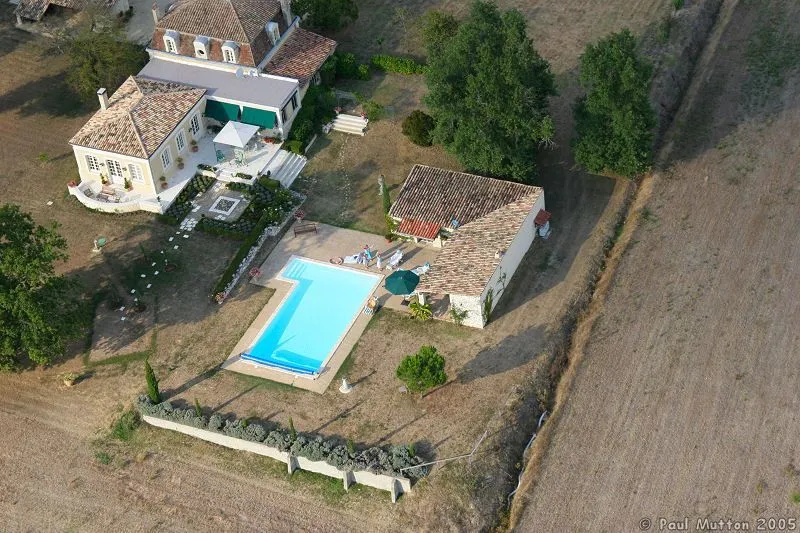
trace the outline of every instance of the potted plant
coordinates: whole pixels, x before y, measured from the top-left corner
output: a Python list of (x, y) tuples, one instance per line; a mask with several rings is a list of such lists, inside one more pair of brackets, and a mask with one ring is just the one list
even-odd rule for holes
[(60, 377), (64, 385), (68, 387), (71, 387), (77, 383), (81, 376), (80, 374), (73, 372), (69, 372), (61, 375)]
[(167, 189), (168, 187), (168, 183), (164, 182), (161, 183), (161, 188), (163, 189)]
[(104, 185), (108, 184), (108, 179), (105, 175), (101, 174), (101, 183)]
[(68, 182), (68, 187), (73, 188), (73, 187), (77, 187), (77, 184), (75, 180), (70, 180), (72, 181)]
[(199, 149), (197, 141), (193, 139), (190, 143), (192, 152), (198, 152)]
[(131, 180), (127, 178), (125, 178), (124, 183), (125, 181), (124, 185), (125, 189), (129, 191), (133, 189)]
[(341, 113), (342, 112), (342, 108), (340, 106), (336, 106), (334, 109), (334, 110), (337, 115)]
[(182, 157), (177, 157), (176, 160), (177, 165), (179, 169), (183, 169), (185, 165), (184, 166), (184, 161)]

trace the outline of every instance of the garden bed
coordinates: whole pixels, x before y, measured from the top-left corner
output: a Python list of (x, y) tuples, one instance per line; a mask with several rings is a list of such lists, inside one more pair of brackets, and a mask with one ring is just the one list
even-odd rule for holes
[(206, 191), (214, 182), (215, 178), (201, 173), (197, 173), (178, 195), (172, 204), (160, 218), (164, 222), (174, 225), (178, 225), (193, 209), (192, 201), (199, 194)]

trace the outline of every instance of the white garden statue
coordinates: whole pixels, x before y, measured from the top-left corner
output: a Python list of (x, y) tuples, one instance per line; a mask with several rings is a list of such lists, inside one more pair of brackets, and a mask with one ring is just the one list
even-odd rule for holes
[(342, 383), (339, 389), (340, 392), (344, 394), (348, 394), (349, 393), (353, 390), (353, 386), (348, 383), (346, 378), (344, 376), (342, 379)]

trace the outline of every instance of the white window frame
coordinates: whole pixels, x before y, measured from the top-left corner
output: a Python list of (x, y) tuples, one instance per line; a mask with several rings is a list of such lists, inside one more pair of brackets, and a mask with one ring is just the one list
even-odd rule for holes
[(145, 181), (143, 172), (140, 165), (132, 163), (128, 165), (129, 171), (131, 177), (131, 181), (139, 183), (144, 183)]
[(195, 52), (195, 57), (203, 59), (208, 59), (209, 51), (209, 38), (204, 36), (197, 36), (194, 41), (193, 44)]
[(226, 41), (222, 46), (223, 61), (227, 63), (238, 63), (239, 55), (239, 46), (235, 43), (231, 41)]
[(177, 54), (177, 44), (173, 38), (168, 36), (164, 36), (165, 51), (169, 53), (172, 53)]
[(265, 29), (274, 47), (279, 41), (281, 37), (279, 25), (275, 21), (271, 21), (266, 24)]
[(100, 162), (96, 156), (89, 154), (85, 154), (85, 158), (88, 170), (93, 173), (98, 174), (101, 172), (100, 166)]
[(175, 139), (179, 154), (180, 153), (184, 151), (186, 147), (186, 141), (185, 134), (183, 130), (180, 130), (176, 136), (176, 138)]
[(106, 163), (110, 178), (117, 178), (124, 179), (123, 172), (123, 168), (119, 161), (108, 159), (107, 158)]
[(190, 131), (193, 137), (196, 137), (201, 130), (199, 114), (195, 114), (190, 121)]
[(165, 171), (171, 166), (172, 162), (171, 150), (167, 147), (160, 153), (160, 158), (163, 167)]

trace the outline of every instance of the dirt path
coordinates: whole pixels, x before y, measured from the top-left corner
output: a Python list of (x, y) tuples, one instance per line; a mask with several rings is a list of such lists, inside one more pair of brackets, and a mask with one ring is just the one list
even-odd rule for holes
[[(679, 118), (671, 167), (654, 178), (652, 196), (620, 264), (607, 299), (581, 353), (574, 384), (539, 465), (534, 464), (516, 510), (521, 512), (520, 531), (627, 531), (667, 529), (663, 520), (688, 520), (692, 531), (700, 518), (747, 521), (753, 531), (762, 517), (800, 517), (795, 499), (800, 498), (797, 439), (799, 428), (797, 377), (800, 271), (798, 145), (792, 133), (800, 129), (800, 97), (797, 60), (782, 59), (781, 50), (799, 39), (797, 3), (774, 0), (768, 5), (728, 2), (721, 16), (728, 24), (698, 71), (699, 91), (690, 90), (691, 111)], [(784, 80), (762, 75), (776, 65)], [(764, 46), (764, 36), (774, 35), (778, 46)]]

